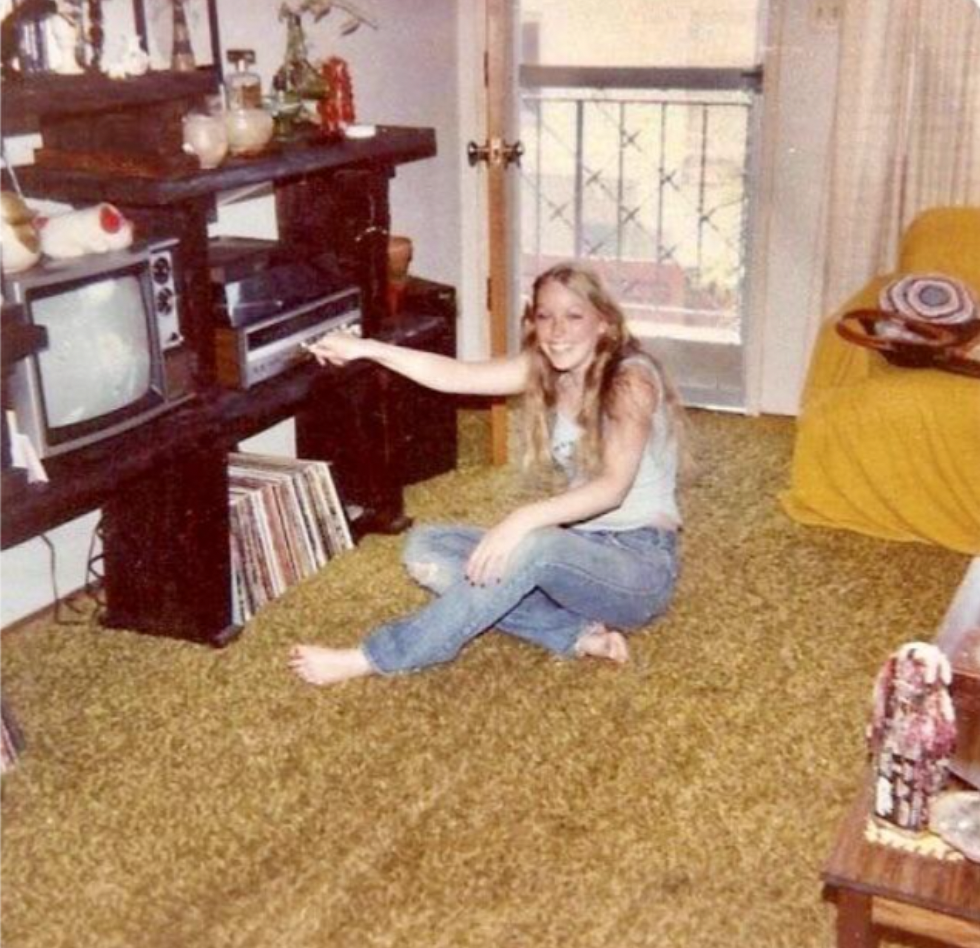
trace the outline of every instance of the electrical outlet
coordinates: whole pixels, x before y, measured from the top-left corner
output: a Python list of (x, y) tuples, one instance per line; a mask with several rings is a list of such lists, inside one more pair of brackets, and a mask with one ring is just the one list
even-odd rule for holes
[(825, 29), (832, 29), (837, 27), (840, 22), (844, 0), (810, 0), (810, 9), (811, 21), (816, 28)]

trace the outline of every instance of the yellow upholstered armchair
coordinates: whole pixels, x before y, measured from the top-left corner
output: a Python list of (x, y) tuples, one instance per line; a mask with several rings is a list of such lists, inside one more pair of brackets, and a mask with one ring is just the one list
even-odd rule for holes
[(880, 289), (901, 274), (941, 273), (965, 281), (980, 300), (980, 208), (938, 208), (920, 214), (902, 237), (898, 273), (875, 278), (822, 327), (812, 356), (797, 429), (790, 488), (780, 497), (786, 512), (805, 524), (844, 528), (885, 539), (929, 542), (974, 555), (980, 553), (980, 380), (931, 369), (903, 368), (888, 363), (879, 353), (844, 341), (834, 330), (837, 315), (850, 310), (876, 306)]

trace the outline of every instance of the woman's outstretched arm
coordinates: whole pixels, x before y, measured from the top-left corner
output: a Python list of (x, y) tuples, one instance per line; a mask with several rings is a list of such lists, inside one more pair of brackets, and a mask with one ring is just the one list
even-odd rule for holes
[(528, 369), (527, 357), (522, 354), (514, 357), (467, 363), (451, 357), (393, 345), (376, 340), (338, 333), (324, 337), (307, 348), (320, 364), (343, 365), (356, 359), (368, 359), (430, 389), (441, 392), (464, 395), (513, 395), (524, 391)]

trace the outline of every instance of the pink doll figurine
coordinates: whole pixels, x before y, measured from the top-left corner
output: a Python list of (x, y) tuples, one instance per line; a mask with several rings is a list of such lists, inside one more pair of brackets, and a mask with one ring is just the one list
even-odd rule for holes
[(956, 740), (955, 715), (949, 689), (952, 676), (948, 659), (935, 645), (913, 642), (901, 647), (883, 666), (875, 681), (873, 718), (868, 733), (874, 773), (874, 812), (877, 817), (903, 829), (919, 831), (928, 827), (930, 800), (943, 790)]

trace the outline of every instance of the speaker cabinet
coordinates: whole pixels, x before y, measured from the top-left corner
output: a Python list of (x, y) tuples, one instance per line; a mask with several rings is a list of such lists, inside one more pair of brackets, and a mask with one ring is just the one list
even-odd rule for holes
[[(458, 447), (457, 420), (457, 403), (454, 396), (431, 391), (402, 378), (388, 378), (389, 396), (387, 402), (395, 416), (392, 427), (396, 434), (396, 460), (403, 484), (412, 484), (447, 472), (456, 468)], [(452, 287), (420, 279), (411, 279), (402, 300), (399, 317), (414, 325), (416, 330), (395, 338), (402, 345), (450, 356), (456, 356), (456, 326), (457, 312), (455, 292)]]

